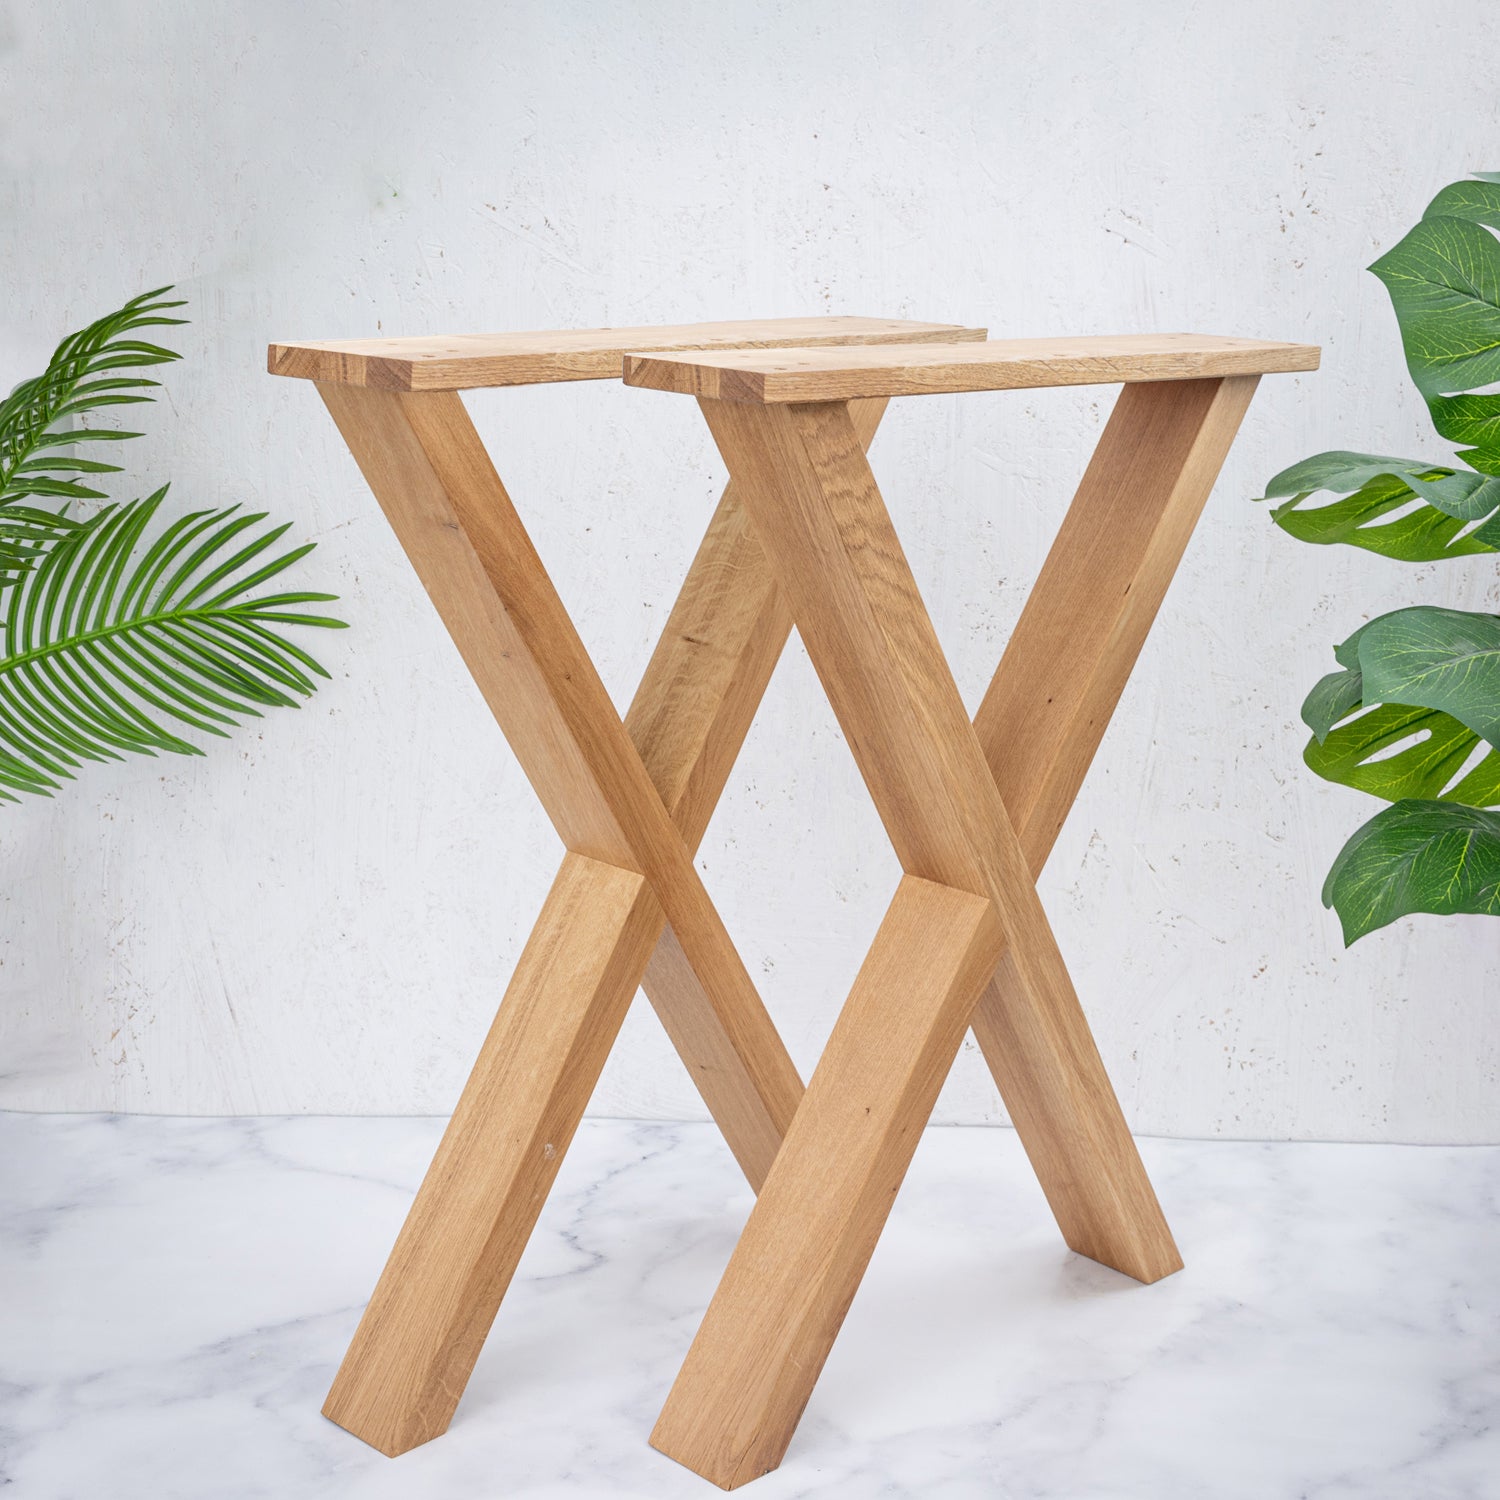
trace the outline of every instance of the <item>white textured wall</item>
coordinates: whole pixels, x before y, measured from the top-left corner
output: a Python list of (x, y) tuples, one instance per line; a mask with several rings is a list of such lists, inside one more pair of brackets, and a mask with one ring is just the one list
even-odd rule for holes
[[(1377, 805), (1302, 770), (1297, 706), (1336, 642), (1370, 615), (1414, 600), (1496, 608), (1496, 568), (1483, 560), (1420, 569), (1292, 543), (1246, 500), (1275, 468), (1323, 446), (1440, 453), (1404, 375), (1384, 292), (1360, 268), (1405, 230), (1437, 186), (1496, 160), (1500, 9), (1484, 3), (1028, 4), (149, 3), (70, 2), (1, 8), (0, 384), (30, 372), (60, 334), (146, 287), (174, 279), (193, 305), (166, 399), (128, 455), (138, 488), (170, 475), (179, 502), (263, 504), (322, 544), (304, 573), (340, 591), (353, 631), (318, 642), (336, 677), (307, 709), (276, 714), (204, 759), (93, 768), (59, 799), (0, 812), (0, 1105), (44, 1110), (437, 1112), (449, 1108), (551, 876), (559, 847), (310, 387), (262, 374), (268, 338), (573, 326), (838, 311), (987, 323), (996, 336), (1184, 329), (1321, 341), (1321, 374), (1267, 379), (1042, 887), (1131, 1120), (1151, 1132), (1455, 1141), (1500, 1139), (1499, 926), (1476, 919), (1404, 923), (1345, 952), (1316, 892), (1341, 839)], [(470, 405), (618, 701), (629, 697), (723, 476), (692, 402), (602, 384), (476, 394)], [(895, 883), (897, 868), (800, 647), (782, 664), (700, 864), (801, 1065), (809, 1068)], [(1105, 390), (902, 401), (876, 444), (876, 466), (968, 701), (976, 702), (1109, 406)], [(700, 1105), (641, 1000), (594, 1104), (601, 1112), (697, 1116)], [(945, 1119), (1003, 1119), (986, 1074), (970, 1052), (944, 1095)]]

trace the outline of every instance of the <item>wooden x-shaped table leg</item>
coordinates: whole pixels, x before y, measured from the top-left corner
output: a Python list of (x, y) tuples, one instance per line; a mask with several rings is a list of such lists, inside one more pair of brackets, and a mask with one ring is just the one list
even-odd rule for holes
[[(802, 1095), (802, 1084), (691, 862), (790, 630), (791, 618), (731, 489), (726, 490), (625, 723), (621, 723), (456, 393), (406, 394), (326, 384), (321, 393), (568, 849), (484, 1046), (330, 1393), (324, 1413), (385, 1453), (400, 1453), (445, 1431), (637, 986), (643, 986), (753, 1187), (761, 1184)], [(886, 403), (857, 402), (851, 418), (868, 444)]]
[(656, 1447), (729, 1489), (778, 1465), (857, 1287), (966, 1026), (972, 1023), (1069, 1245), (1146, 1282), (1182, 1265), (1113, 1093), (1033, 885), (1075, 795), (1258, 379), (1249, 376), (1127, 386), (974, 724), (971, 728), (843, 402), (775, 405), (704, 399), (702, 406), (906, 872), (653, 1433)]
[[(445, 1430), (634, 992), (642, 984), (752, 1186), (764, 1180), (803, 1087), (691, 862), (787, 636), (791, 619), (733, 493), (726, 490), (624, 725), (618, 717), (460, 401), (461, 389), (618, 378), (626, 350), (980, 341), (984, 329), (890, 319), (815, 317), (649, 327), (274, 344), (268, 354), (272, 373), (315, 381), (568, 851), (439, 1149), (324, 1406), (329, 1416), (386, 1453), (401, 1452)], [(853, 418), (868, 443), (886, 403), (854, 402)]]
[[(734, 1261), (771, 1290), (787, 1284), (765, 1231), (790, 1212), (826, 1229), (829, 1265), (808, 1233), (795, 1234), (788, 1263), (814, 1272), (795, 1317), (773, 1316), (765, 1347), (700, 1378), (713, 1328), (751, 1330), (770, 1305), (722, 1314), (723, 1289), (656, 1436), (675, 1455), (732, 1484), (779, 1457), (885, 1218), (878, 1183), (893, 1194), (967, 1020), (972, 1022), (1070, 1246), (1146, 1281), (1179, 1264), (1031, 886), (1086, 769), (1260, 369), (1310, 367), (1307, 348), (1192, 339), (1054, 341), (1040, 346), (1047, 379), (1013, 377), (1037, 364), (1038, 345), (973, 345), (980, 329), (834, 318), (643, 329), (272, 346), (272, 371), (314, 380), (569, 851), (460, 1102), (324, 1408), (328, 1415), (386, 1453), (399, 1453), (445, 1430), (637, 984), (642, 983), (752, 1185), (769, 1193)], [(738, 480), (721, 502), (626, 721), (620, 721), (455, 392), (476, 386), (609, 377), (625, 350), (803, 346), (791, 350), (794, 373), (833, 346), (909, 344), (916, 382), (762, 416), (714, 414), (714, 430)], [(808, 1099), (691, 861), (790, 629), (795, 603), (812, 652), (907, 872)], [(1232, 377), (1126, 390), (978, 717), (969, 727), (862, 456), (889, 395), (924, 390), (956, 348), (1006, 367), (1003, 384), (1182, 377), (1182, 363)], [(692, 1405), (695, 1383), (711, 1391), (701, 1463), (671, 1439), (673, 1406)], [(839, 1147), (824, 1198), (798, 1200), (831, 1135)], [(848, 1121), (844, 1079), (866, 1080), (873, 1104)], [(751, 1418), (723, 1426), (741, 1376)], [(788, 524), (766, 553), (754, 534)], [(892, 353), (870, 348), (874, 368), (891, 368)]]

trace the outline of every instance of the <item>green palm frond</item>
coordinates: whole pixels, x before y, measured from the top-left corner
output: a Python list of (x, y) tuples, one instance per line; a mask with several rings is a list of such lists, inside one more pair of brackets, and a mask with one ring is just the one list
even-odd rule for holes
[(81, 524), (63, 515), (16, 505), (0, 508), (0, 592), (40, 558), (50, 544)]
[(344, 622), (302, 608), (337, 596), (307, 592), (253, 593), (314, 548), (310, 542), (271, 556), (287, 524), (252, 533), (265, 514), (240, 514), (238, 507), (195, 512), (174, 519), (150, 541), (144, 535), (165, 493), (164, 488), (147, 498), (109, 507), (58, 537), (6, 593), (3, 620), (5, 654), (0, 659), (0, 800), (15, 801), (17, 792), (48, 794), (84, 760), (121, 759), (124, 752), (202, 754), (183, 730), (218, 735), (269, 705), (296, 705), (328, 672), (287, 636), (287, 626), (342, 627)]
[(187, 320), (162, 315), (183, 302), (160, 300), (172, 287), (163, 287), (136, 297), (117, 311), (62, 340), (43, 374), (19, 385), (0, 405), (0, 507), (29, 496), (63, 500), (103, 498), (103, 494), (70, 475), (118, 472), (120, 466), (66, 452), (78, 444), (118, 441), (141, 434), (100, 428), (58, 430), (60, 422), (103, 407), (154, 401), (148, 392), (160, 383), (137, 375), (111, 374), (171, 362), (181, 357), (176, 352), (127, 335), (146, 327), (179, 325)]

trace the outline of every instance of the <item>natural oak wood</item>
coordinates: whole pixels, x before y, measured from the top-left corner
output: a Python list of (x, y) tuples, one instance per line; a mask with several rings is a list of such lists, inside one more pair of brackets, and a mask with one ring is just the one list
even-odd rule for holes
[[(974, 721), (977, 735), (1034, 877), (1039, 875), (1073, 803), (1258, 382), (1252, 377), (1125, 386)], [(1144, 1202), (1151, 1189), (1085, 1030), (1071, 1037), (1046, 1030), (1044, 1018), (1032, 1008), (1007, 954), (981, 999), (973, 1019), (974, 1032), (1069, 1247), (1146, 1282), (1170, 1273), (1181, 1265), (1173, 1246), (1153, 1230), (1134, 1235), (1129, 1228), (1155, 1222)], [(1080, 1078), (1101, 1079), (1099, 1089), (1079, 1089)]]
[[(320, 386), (329, 409), (566, 846), (575, 854), (646, 878), (673, 933), (652, 973), (650, 996), (748, 1178), (758, 1187), (801, 1097), (802, 1084), (692, 863), (692, 856), (585, 652), (456, 394), (384, 392), (349, 386)], [(421, 1314), (389, 1315), (395, 1294), (378, 1290), (329, 1398), (329, 1415), (374, 1445), (423, 1442), (443, 1431), (457, 1404), (478, 1343), (463, 1359), (448, 1346), (466, 1328), (488, 1329), (526, 1238), (491, 1227), (484, 1239), (487, 1275), (427, 1286), (433, 1340), (410, 1335)], [(462, 1175), (453, 1169), (437, 1174), (424, 1212), (412, 1211), (403, 1254), (388, 1267), (380, 1286), (405, 1277), (408, 1264), (427, 1258), (441, 1265), (480, 1253), (475, 1219), (441, 1207)], [(477, 1151), (465, 1170), (476, 1179), (501, 1180), (514, 1169), (507, 1152), (483, 1153), (472, 1136), (459, 1136), (452, 1152)], [(600, 919), (573, 924), (581, 944), (619, 948), (626, 936)], [(663, 926), (659, 917), (627, 967), (628, 994), (639, 984)], [(499, 1031), (486, 1046), (464, 1098), (477, 1088), (486, 1098), (492, 1048), (511, 1044)], [(549, 931), (555, 920), (550, 901), (538, 926)], [(516, 1212), (512, 1200), (490, 1198), (508, 1215)]]
[(986, 329), (906, 320), (838, 316), (748, 320), (661, 326), (274, 343), (268, 347), (268, 370), (275, 375), (401, 391), (451, 390), (619, 377), (627, 351), (792, 346), (855, 343), (897, 343), (984, 339)]
[[(650, 776), (689, 847), (697, 849), (793, 626), (789, 610), (732, 482), (725, 489), (624, 721)], [(851, 416), (863, 448), (871, 443), (887, 405), (886, 401), (851, 402)]]
[[(692, 857), (615, 710), (458, 397), (446, 392), (406, 394), (335, 385), (318, 388), (563, 842), (570, 850), (647, 875), (711, 1008), (668, 1029), (713, 1038), (707, 1065), (693, 1075), (733, 1149), (757, 1151), (782, 1136), (801, 1095), (801, 1083), (692, 863)], [(756, 1181), (767, 1163), (753, 1159), (741, 1162)]]
[[(1034, 889), (1261, 371), (1316, 367), (1312, 347), (1186, 336), (972, 343), (983, 330), (882, 320), (810, 320), (271, 347), (272, 371), (314, 379), (569, 851), (440, 1148), (328, 1399), (327, 1414), (390, 1454), (445, 1429), (637, 983), (641, 982), (760, 1199), (657, 1427), (657, 1445), (731, 1488), (779, 1462), (855, 1291), (965, 1026), (971, 1022), (1070, 1247), (1147, 1281), (1181, 1266)], [(471, 386), (609, 377), (625, 364), (632, 383), (713, 396), (700, 403), (733, 474), (627, 716), (617, 716), (455, 392)], [(801, 1084), (691, 863), (795, 618), (906, 872), (800, 1109)], [(864, 456), (888, 395), (1124, 380), (1127, 384), (973, 726), (969, 723)]]
[(538, 924), (530, 937), (483, 1049), (330, 1391), (323, 1414), (389, 1456), (403, 1452), (444, 1432), (630, 1002), (662, 917), (644, 876), (571, 853), (564, 860)]
[[(974, 723), (1033, 875), (1039, 875), (1072, 804), (1257, 384), (1257, 376), (1221, 379), (1125, 386)], [(1117, 1253), (1115, 1183), (1136, 1179), (1139, 1161), (1120, 1123), (1102, 1132), (1076, 1108), (1067, 1052), (1037, 1047), (1017, 1032), (1028, 1023), (1007, 966), (1002, 962), (974, 1017), (973, 1028), (1070, 1248), (1146, 1281), (1177, 1269), (1176, 1257)], [(780, 619), (768, 632), (778, 652), (790, 617), (747, 528), (737, 549), (724, 555), (736, 576), (763, 578), (754, 595), (757, 605)]]
[[(907, 875), (903, 878), (841, 1014), (789, 1133), (654, 1431), (652, 1444), (727, 1489), (777, 1466), (861, 1279), (966, 1027), (976, 996), (992, 970), (1003, 940), (992, 906), (983, 898)], [(716, 1398), (705, 1406), (697, 1396), (707, 1389)]]
[[(583, 918), (579, 941), (603, 951), (619, 946), (628, 995), (641, 983), (753, 1186), (760, 1187), (801, 1096), (801, 1083), (690, 864), (790, 629), (790, 619), (730, 486), (721, 501), (631, 708), (628, 725), (621, 725), (456, 395), (405, 395), (336, 387), (321, 388), (329, 408), (566, 844), (613, 867), (646, 870), (681, 893), (696, 959), (653, 901), (646, 944), (605, 912)], [(508, 1151), (469, 1130), (441, 1150), (330, 1394), (327, 1415), (385, 1452), (401, 1451), (445, 1431), (545, 1195), (545, 1184), (526, 1216), (501, 1186), (516, 1169)], [(493, 1051), (516, 1047), (512, 1033), (496, 1023), (460, 1101), (489, 1098), (491, 1078), (510, 1064)], [(597, 1076), (578, 1055), (567, 1089), (546, 1108), (576, 1122)], [(580, 920), (560, 880), (538, 921), (538, 932), (566, 931)], [(484, 1224), (463, 1208), (462, 1189), (485, 1182), (502, 1223)], [(403, 1289), (411, 1263), (428, 1260), (446, 1268), (446, 1280)], [(885, 402), (854, 405), (861, 443), (873, 439)], [(624, 1013), (590, 1016), (603, 1039), (600, 1065)], [(460, 1277), (453, 1268), (480, 1259), (486, 1274)], [(431, 1302), (425, 1336), (413, 1336), (425, 1297)], [(676, 826), (672, 840), (661, 837), (657, 808)], [(571, 1126), (553, 1143), (560, 1162)], [(442, 1206), (450, 1193), (460, 1195), (453, 1214)]]
[[(969, 724), (901, 549), (842, 404), (754, 405), (702, 400), (703, 411), (788, 595), (813, 661), (906, 872), (989, 899), (1004, 935), (1005, 963), (997, 1001), (1010, 1054), (990, 1061), (1022, 1101), (1025, 1129), (1039, 1144), (1032, 1157), (1054, 1180), (1059, 1218), (1088, 1252), (1148, 1281), (1181, 1265), (1036, 896), (1032, 876), (977, 733)], [(819, 1263), (841, 1267), (797, 1299), (742, 1294), (794, 1268), (804, 1281), (796, 1205), (844, 1151), (841, 1135), (826, 1123), (789, 1134), (652, 1438), (659, 1448), (728, 1488), (778, 1464), (861, 1276), (891, 1197), (878, 1194), (873, 1224), (844, 1197), (837, 1231), (823, 1231)], [(1064, 696), (1108, 715), (1097, 695), (1114, 672), (1116, 696), (1140, 641), (1116, 619), (1094, 645), (1095, 669)], [(1135, 415), (1128, 406), (1081, 490), (1075, 530), (1119, 484), (1120, 452)], [(1164, 461), (1197, 460), (1195, 482), (1225, 427), (1231, 436), (1253, 382), (1240, 381), (1218, 411), (1210, 435)], [(1025, 642), (1013, 665), (997, 673), (1000, 702), (1023, 706), (1039, 687), (1040, 660)], [(1158, 576), (1173, 543), (1151, 545), (1148, 528), (1145, 620), (1131, 622), (1143, 636), (1166, 580)], [(849, 1078), (824, 1073), (844, 1053), (828, 1051), (807, 1097), (848, 1091)], [(793, 1350), (750, 1377), (734, 1350)], [(858, 1081), (878, 1097), (900, 1089), (890, 1069), (871, 1068)], [(1199, 385), (1199, 419), (1175, 424), (1191, 432), (1224, 391), (1224, 381)], [(1170, 489), (1146, 510), (1171, 516), (1166, 535), (1186, 541)], [(1062, 785), (1083, 771), (1063, 755), (1055, 780)], [(940, 1067), (944, 1074), (957, 1050), (961, 1024)], [(864, 1178), (856, 1169), (847, 1188), (857, 1198)], [(1055, 580), (1046, 603), (1060, 604)]]
[[(1257, 376), (1141, 384), (1125, 386), (974, 723), (1033, 875), (1038, 876), (1080, 786), (1257, 384)], [(1176, 1255), (1117, 1254), (1115, 1184), (1136, 1179), (1139, 1161), (1120, 1123), (1102, 1132), (1076, 1106), (1066, 1052), (1038, 1047), (1019, 1034), (1027, 1016), (1003, 961), (974, 1015), (974, 1031), (1070, 1248), (1140, 1279), (1153, 1280), (1177, 1268)], [(765, 628), (779, 651), (790, 617), (748, 527), (725, 561), (736, 576), (761, 579), (752, 597), (780, 623)], [(716, 603), (692, 629), (702, 630), (720, 606)]]
[[(790, 632), (792, 618), (731, 484), (727, 487), (626, 716), (626, 728), (670, 814), (691, 851), (696, 852)], [(713, 1005), (669, 926), (658, 941), (641, 983), (678, 1052), (714, 1109), (708, 1080), (716, 1071), (735, 1070), (735, 1058), (724, 1056)], [(730, 1109), (722, 1123), (752, 1186), (759, 1189), (785, 1129), (767, 1113)], [(860, 442), (868, 448), (886, 406), (883, 401), (850, 403)]]
[(755, 403), (822, 402), (852, 398), (967, 392), (986, 390), (1189, 379), (1317, 369), (1318, 346), (1188, 334), (1002, 340), (961, 344), (916, 344), (896, 352), (876, 347), (783, 349), (769, 352), (741, 348), (702, 353), (632, 353), (625, 359), (625, 384), (716, 399)]

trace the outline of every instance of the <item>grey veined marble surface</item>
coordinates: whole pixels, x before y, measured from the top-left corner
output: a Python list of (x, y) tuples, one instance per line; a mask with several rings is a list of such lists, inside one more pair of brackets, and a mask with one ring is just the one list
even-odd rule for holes
[[(319, 1416), (321, 1400), (442, 1126), (428, 1119), (198, 1120), (0, 1114), (0, 1489), (9, 1500), (465, 1500), (469, 1497), (696, 1497), (717, 1491), (648, 1447), (646, 1437), (751, 1201), (713, 1127), (590, 1120), (581, 1131), (448, 1435), (395, 1461), (383, 1458)], [(1188, 1262), (1185, 1272), (1147, 1289), (1066, 1252), (1009, 1130), (930, 1130), (783, 1468), (746, 1489), (759, 1500), (1012, 1497), (1291, 1500), (1438, 1500), (1500, 1497), (1500, 1149), (1144, 1141), (1142, 1147)]]

